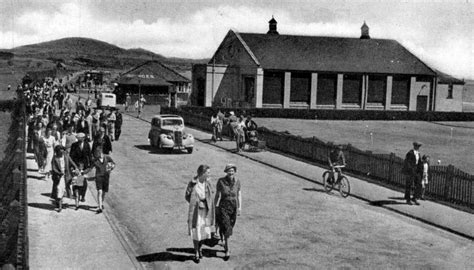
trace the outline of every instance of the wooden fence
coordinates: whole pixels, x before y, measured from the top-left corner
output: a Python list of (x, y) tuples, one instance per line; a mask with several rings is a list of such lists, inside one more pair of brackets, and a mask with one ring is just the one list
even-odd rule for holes
[[(375, 154), (369, 151), (364, 151), (356, 148), (350, 145), (346, 145), (344, 151), (346, 159), (346, 170), (357, 175), (368, 177), (376, 183), (380, 183), (394, 188), (399, 189), (405, 186), (405, 177), (402, 173), (403, 159), (393, 154)], [(447, 166), (434, 165), (430, 167), (430, 181), (427, 187), (425, 195), (433, 200), (437, 200), (452, 204), (464, 206), (474, 209), (474, 187), (473, 189), (474, 176), (464, 172), (451, 165)], [(311, 138), (304, 138), (283, 132), (272, 131), (264, 127), (259, 127), (259, 139), (266, 141), (267, 147), (311, 161), (326, 165), (328, 162), (328, 155), (334, 146), (332, 143), (327, 143), (320, 140), (315, 137)], [(166, 108), (171, 113), (179, 113), (185, 120), (186, 124), (197, 127), (204, 130), (211, 131), (210, 120), (209, 116), (202, 114), (196, 114), (182, 110), (178, 111)]]

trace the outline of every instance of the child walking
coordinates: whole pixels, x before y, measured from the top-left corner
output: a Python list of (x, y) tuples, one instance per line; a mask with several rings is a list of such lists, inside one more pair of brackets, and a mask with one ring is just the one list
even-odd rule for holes
[(79, 194), (81, 189), (83, 188), (85, 179), (84, 175), (82, 173), (84, 168), (83, 163), (79, 163), (78, 165), (79, 169), (76, 171), (75, 175), (72, 179), (72, 188), (75, 199), (75, 210), (78, 210), (79, 208), (79, 202), (80, 194)]
[(423, 155), (422, 158), (422, 179), (421, 181), (422, 183), (421, 200), (425, 200), (424, 196), (425, 194), (426, 186), (428, 185), (429, 171), (429, 166), (430, 156), (426, 155)]

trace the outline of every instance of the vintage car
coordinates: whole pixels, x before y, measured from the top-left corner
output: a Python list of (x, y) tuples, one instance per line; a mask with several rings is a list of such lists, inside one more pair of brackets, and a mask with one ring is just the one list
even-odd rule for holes
[(166, 150), (170, 152), (174, 149), (185, 149), (190, 155), (193, 151), (194, 143), (194, 139), (193, 135), (184, 132), (184, 122), (183, 118), (177, 115), (168, 115), (156, 115), (152, 117), (151, 126), (148, 137), (150, 145), (157, 148)]
[(116, 95), (112, 93), (102, 93), (101, 92), (100, 97), (97, 101), (97, 107), (100, 108), (115, 108), (116, 106)]

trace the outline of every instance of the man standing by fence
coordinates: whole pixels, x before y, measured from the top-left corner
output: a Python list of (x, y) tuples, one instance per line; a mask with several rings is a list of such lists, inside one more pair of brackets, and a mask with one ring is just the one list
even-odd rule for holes
[[(409, 151), (406, 155), (403, 168), (403, 172), (406, 176), (405, 189), (405, 194), (404, 198), (405, 198), (408, 205), (412, 205), (412, 200), (414, 204), (419, 205), (417, 199), (419, 199), (421, 195), (421, 178), (418, 172), (419, 172), (418, 167), (421, 163), (421, 157), (419, 149), (422, 144), (418, 142), (413, 142), (413, 149)], [(413, 184), (414, 186), (414, 193), (412, 198), (410, 198), (411, 190)]]

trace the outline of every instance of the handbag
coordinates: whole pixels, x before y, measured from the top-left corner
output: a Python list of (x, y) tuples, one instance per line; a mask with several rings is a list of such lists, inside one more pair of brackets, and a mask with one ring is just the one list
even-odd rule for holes
[(203, 200), (201, 202), (201, 199), (198, 203), (198, 207), (201, 209), (205, 209), (207, 206), (207, 204), (205, 202), (207, 201)]

